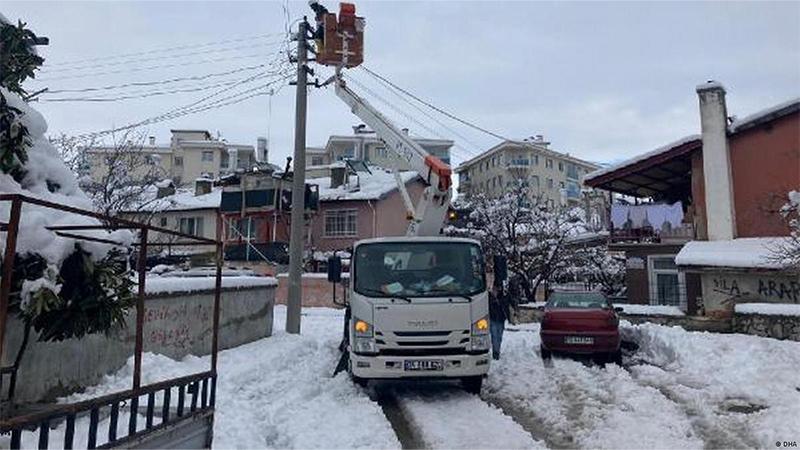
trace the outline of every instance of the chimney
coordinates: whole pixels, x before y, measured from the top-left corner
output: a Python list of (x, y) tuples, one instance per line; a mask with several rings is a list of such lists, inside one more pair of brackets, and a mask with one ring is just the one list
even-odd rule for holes
[(155, 137), (153, 136), (149, 136), (149, 145), (151, 146), (155, 146)]
[(163, 180), (155, 183), (157, 190), (157, 198), (161, 198), (169, 196), (175, 194), (175, 188), (174, 184), (172, 180), (166, 179), (168, 180)]
[(726, 92), (724, 88), (720, 83), (712, 81), (699, 85), (696, 89), (699, 99), (701, 126), (704, 181), (708, 240), (729, 240), (735, 238), (735, 216), (730, 159), (727, 135), (727, 116), (725, 96)]
[(195, 196), (198, 196), (208, 194), (211, 192), (213, 184), (213, 180), (206, 178), (199, 178), (195, 180)]
[(259, 162), (267, 163), (269, 154), (267, 138), (263, 137), (257, 137), (257, 158)]
[(331, 178), (331, 184), (330, 188), (335, 189), (344, 184), (347, 171), (347, 167), (343, 165), (339, 166), (338, 165), (330, 168)]

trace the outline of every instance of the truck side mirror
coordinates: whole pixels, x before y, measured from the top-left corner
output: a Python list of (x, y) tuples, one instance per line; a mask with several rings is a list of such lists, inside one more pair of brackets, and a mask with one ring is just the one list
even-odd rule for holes
[(498, 285), (505, 281), (508, 277), (507, 260), (506, 256), (502, 255), (495, 255), (493, 258), (494, 280), (495, 284)]
[(333, 283), (337, 283), (341, 282), (342, 268), (342, 264), (340, 256), (330, 256), (327, 261), (327, 278), (329, 282)]

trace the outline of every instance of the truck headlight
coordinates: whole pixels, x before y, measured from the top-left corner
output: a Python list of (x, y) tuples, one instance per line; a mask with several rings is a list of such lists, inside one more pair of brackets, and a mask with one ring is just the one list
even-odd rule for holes
[(491, 339), (489, 335), (485, 334), (483, 335), (471, 336), (471, 349), (474, 351), (480, 351), (489, 350), (491, 343)]
[(472, 335), (485, 335), (489, 333), (489, 319), (487, 315), (472, 324)]
[(374, 339), (370, 337), (369, 338), (361, 337), (356, 337), (354, 344), (354, 352), (357, 354), (377, 354), (378, 352), (376, 344)]

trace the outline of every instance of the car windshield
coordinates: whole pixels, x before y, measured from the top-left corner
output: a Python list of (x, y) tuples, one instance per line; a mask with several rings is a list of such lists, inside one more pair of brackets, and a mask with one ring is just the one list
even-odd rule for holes
[(415, 297), (456, 296), (473, 295), (485, 290), (484, 267), (482, 252), (478, 245), (467, 242), (389, 242), (364, 244), (358, 246), (354, 255), (355, 292), (372, 297)]
[(546, 306), (550, 308), (594, 309), (609, 309), (610, 305), (604, 295), (598, 292), (553, 292)]

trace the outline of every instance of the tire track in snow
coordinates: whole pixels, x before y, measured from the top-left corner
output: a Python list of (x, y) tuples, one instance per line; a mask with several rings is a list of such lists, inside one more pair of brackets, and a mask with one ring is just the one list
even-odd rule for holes
[(393, 384), (377, 388), (386, 390), (383, 395), (391, 396), (395, 400), (404, 420), (408, 425), (415, 444), (427, 448), (517, 448), (521, 449), (544, 448), (543, 443), (534, 439), (528, 431), (500, 409), (484, 401), (478, 396), (467, 393), (453, 383), (431, 382), (418, 384), (414, 383)]
[[(748, 423), (744, 420), (742, 415), (733, 413), (724, 414), (704, 408), (706, 402), (696, 387), (685, 384), (673, 379), (675, 374), (660, 366), (648, 362), (643, 359), (637, 359), (623, 366), (640, 385), (654, 388), (684, 412), (688, 419), (694, 431), (704, 442), (704, 448), (709, 449), (727, 448), (732, 449), (759, 448), (760, 444), (753, 436)], [(671, 379), (670, 384), (658, 383), (653, 378), (642, 375), (648, 373), (658, 372)], [(714, 405), (718, 410), (724, 405)]]

